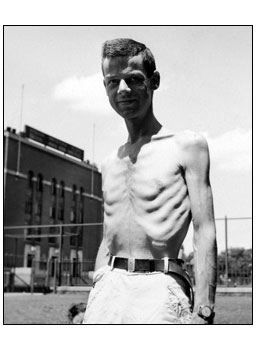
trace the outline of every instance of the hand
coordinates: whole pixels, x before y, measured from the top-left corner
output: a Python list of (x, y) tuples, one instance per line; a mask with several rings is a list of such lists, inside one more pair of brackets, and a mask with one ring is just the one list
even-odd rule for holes
[(197, 313), (194, 312), (192, 315), (191, 323), (189, 324), (209, 324), (209, 322), (204, 320), (203, 318), (199, 317)]

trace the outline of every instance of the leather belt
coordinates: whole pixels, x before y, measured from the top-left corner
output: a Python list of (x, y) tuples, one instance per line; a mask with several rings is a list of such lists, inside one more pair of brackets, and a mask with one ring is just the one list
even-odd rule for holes
[(123, 269), (129, 272), (152, 272), (159, 271), (165, 273), (165, 274), (172, 273), (176, 274), (184, 280), (190, 292), (190, 296), (192, 308), (193, 311), (194, 300), (194, 296), (192, 284), (189, 275), (183, 267), (184, 261), (181, 259), (172, 259), (168, 258), (158, 259), (145, 259), (125, 258), (111, 255), (108, 264), (112, 269), (115, 268)]
[(150, 272), (159, 271), (167, 273), (174, 269), (182, 270), (182, 266), (184, 261), (180, 259), (169, 259), (166, 266), (166, 259), (145, 259), (125, 258), (111, 255), (108, 264), (113, 268), (117, 268), (126, 270), (130, 272)]

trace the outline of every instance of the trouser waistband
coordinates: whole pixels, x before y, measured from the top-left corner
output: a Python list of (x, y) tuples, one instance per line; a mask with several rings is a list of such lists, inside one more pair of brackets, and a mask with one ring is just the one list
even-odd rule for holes
[(165, 273), (165, 274), (172, 273), (176, 274), (184, 280), (189, 289), (192, 308), (193, 310), (194, 300), (194, 296), (192, 284), (189, 275), (183, 267), (184, 261), (180, 259), (173, 258), (153, 259), (145, 259), (125, 258), (111, 255), (108, 264), (112, 269), (115, 268), (123, 269), (129, 272), (150, 272), (159, 271)]

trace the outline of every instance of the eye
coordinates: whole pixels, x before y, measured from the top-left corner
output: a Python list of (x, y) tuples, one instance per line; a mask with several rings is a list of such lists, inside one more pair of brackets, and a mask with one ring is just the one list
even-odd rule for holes
[(128, 80), (127, 78), (127, 83), (136, 84), (141, 84), (143, 81), (144, 80), (140, 77), (132, 76), (134, 77), (130, 77)]
[(118, 79), (112, 78), (114, 79), (109, 79), (107, 82), (107, 86), (109, 87), (113, 87), (117, 85), (118, 85), (119, 81)]
[(130, 79), (131, 83), (135, 83), (136, 84), (144, 82), (142, 81), (144, 80), (139, 77), (131, 77)]

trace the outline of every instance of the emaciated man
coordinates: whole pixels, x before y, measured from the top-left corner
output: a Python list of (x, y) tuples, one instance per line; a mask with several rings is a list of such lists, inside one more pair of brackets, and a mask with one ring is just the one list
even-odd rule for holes
[[(104, 202), (104, 236), (96, 260), (94, 286), (90, 294), (84, 320), (85, 324), (213, 324), (216, 283), (216, 265), (217, 249), (212, 194), (209, 178), (209, 154), (206, 140), (200, 135), (190, 131), (175, 133), (164, 128), (156, 118), (153, 112), (153, 95), (160, 83), (160, 75), (156, 69), (154, 57), (151, 52), (145, 45), (130, 39), (115, 39), (104, 43), (102, 57), (102, 67), (105, 89), (112, 107), (124, 120), (128, 133), (128, 140), (106, 159), (102, 167)], [(194, 230), (194, 258), (196, 289), (194, 308), (190, 280), (178, 256), (192, 219)]]

